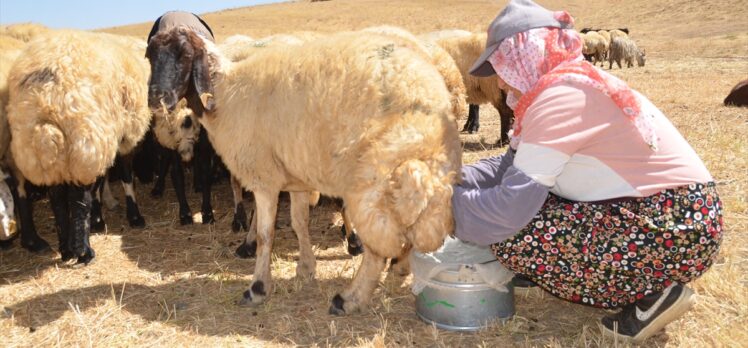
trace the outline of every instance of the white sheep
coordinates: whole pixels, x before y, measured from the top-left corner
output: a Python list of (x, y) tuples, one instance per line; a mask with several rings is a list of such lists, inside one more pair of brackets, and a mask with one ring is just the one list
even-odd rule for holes
[[(450, 97), (442, 78), (434, 66), (403, 41), (389, 37), (362, 33), (342, 33), (306, 43), (291, 51), (280, 47), (263, 50), (238, 63), (232, 63), (223, 57), (213, 44), (183, 26), (151, 39), (147, 57), (151, 58), (152, 72), (149, 105), (158, 108), (164, 103), (163, 96), (173, 93), (186, 98), (205, 128), (216, 150), (242, 185), (254, 193), (257, 208), (258, 252), (253, 281), (240, 303), (260, 303), (271, 291), (270, 260), (278, 195), (281, 190), (291, 191), (292, 226), (299, 238), (300, 254), (297, 276), (313, 276), (315, 262), (308, 235), (308, 192), (318, 189), (322, 194), (344, 198), (348, 216), (357, 228), (365, 249), (362, 263), (351, 286), (332, 300), (331, 313), (340, 314), (352, 311), (369, 302), (388, 257), (397, 257), (410, 246), (422, 252), (437, 249), (453, 228), (451, 193), (461, 161), (461, 148), (450, 107)], [(191, 61), (179, 60), (186, 52), (193, 52)], [(163, 68), (177, 66), (176, 77)], [(178, 76), (190, 76), (190, 80), (181, 80)]]
[(78, 262), (88, 263), (95, 255), (88, 241), (92, 188), (103, 182), (103, 177), (118, 155), (123, 157), (124, 171), (122, 176), (127, 198), (127, 217), (131, 226), (143, 226), (144, 221), (138, 210), (134, 195), (131, 169), (128, 177), (129, 155), (148, 129), (151, 117), (147, 104), (148, 63), (125, 40), (112, 39), (110, 35), (73, 31), (61, 31), (30, 42), (11, 68), (9, 79), (9, 96), (8, 117), (12, 133), (11, 149), (15, 163), (24, 178), (38, 185), (51, 186), (49, 192), (54, 213), (60, 229), (60, 250), (64, 260), (78, 257)]
[(479, 105), (485, 103), (491, 103), (499, 113), (501, 126), (499, 144), (508, 144), (508, 133), (514, 116), (513, 112), (506, 104), (506, 94), (500, 89), (497, 77), (480, 78), (469, 74), (469, 70), (485, 49), (486, 34), (473, 34), (466, 36), (457, 32), (457, 35), (450, 37), (443, 35), (435, 42), (452, 56), (461, 73), (466, 90), (467, 98), (466, 102), (470, 105), (468, 119), (463, 130), (472, 133), (477, 132), (479, 128)]
[(580, 35), (583, 40), (583, 45), (582, 52), (586, 58), (587, 58), (596, 66), (599, 62), (602, 66), (604, 63), (604, 58), (607, 51), (607, 41), (604, 36), (595, 31), (591, 31)]
[(613, 40), (618, 37), (623, 37), (628, 38), (628, 33), (620, 29), (613, 29), (609, 31), (610, 38), (611, 44)]
[(618, 65), (619, 69), (622, 68), (621, 61), (625, 62), (627, 67), (633, 67), (633, 61), (636, 60), (639, 67), (645, 66), (646, 56), (645, 51), (638, 48), (634, 41), (627, 37), (620, 36), (613, 39), (610, 46), (608, 62), (609, 60), (609, 69), (612, 69), (614, 61)]

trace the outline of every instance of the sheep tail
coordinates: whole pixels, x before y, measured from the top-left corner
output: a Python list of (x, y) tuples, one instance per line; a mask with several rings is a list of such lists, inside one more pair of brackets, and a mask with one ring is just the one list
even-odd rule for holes
[(56, 125), (49, 123), (44, 123), (35, 126), (32, 137), (32, 145), (38, 157), (38, 160), (42, 168), (49, 168), (53, 166), (64, 153), (65, 137), (63, 133)]
[(423, 252), (433, 251), (442, 245), (446, 235), (453, 231), (454, 225), (451, 205), (452, 187), (447, 176), (437, 176), (424, 161), (417, 160), (408, 160), (402, 164), (393, 172), (391, 184), (391, 198), (401, 224), (406, 226), (406, 236), (416, 250)]

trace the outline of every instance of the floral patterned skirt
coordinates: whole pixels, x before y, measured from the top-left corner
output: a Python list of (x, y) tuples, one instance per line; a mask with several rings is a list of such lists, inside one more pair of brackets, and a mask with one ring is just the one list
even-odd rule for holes
[(491, 246), (497, 257), (506, 267), (531, 279), (544, 289), (563, 299), (596, 307), (613, 308), (624, 306), (651, 293), (660, 292), (673, 282), (687, 283), (698, 277), (709, 268), (717, 255), (722, 237), (722, 206), (714, 183), (691, 185), (665, 190), (647, 197), (622, 200), (610, 203), (600, 202), (575, 202), (551, 194), (539, 212), (527, 226), (511, 238)]

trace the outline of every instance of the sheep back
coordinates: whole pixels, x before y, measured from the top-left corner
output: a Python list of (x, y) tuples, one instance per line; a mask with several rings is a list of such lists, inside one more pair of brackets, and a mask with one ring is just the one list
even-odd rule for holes
[(142, 56), (138, 57), (130, 47), (121, 44), (105, 35), (85, 32), (63, 31), (32, 42), (21, 53), (24, 58), (17, 60), (11, 68), (9, 79), (10, 97), (8, 115), (12, 135), (11, 150), (19, 170), (34, 184), (49, 185), (64, 183), (91, 184), (112, 165), (117, 153), (128, 154), (143, 137), (150, 123), (151, 114), (147, 106), (148, 63)]
[(443, 78), (447, 88), (452, 96), (451, 101), (452, 111), (456, 119), (460, 119), (465, 118), (467, 113), (466, 96), (466, 90), (461, 73), (454, 60), (445, 50), (435, 43), (421, 40), (407, 30), (398, 27), (390, 26), (379, 26), (362, 29), (362, 31), (372, 33), (396, 37), (405, 40), (413, 45), (413, 48), (422, 53), (436, 68)]

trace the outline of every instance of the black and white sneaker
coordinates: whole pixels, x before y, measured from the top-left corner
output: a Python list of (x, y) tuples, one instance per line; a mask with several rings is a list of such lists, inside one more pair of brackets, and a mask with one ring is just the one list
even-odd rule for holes
[(668, 324), (681, 316), (691, 308), (693, 301), (693, 291), (678, 283), (673, 283), (662, 292), (649, 295), (634, 303), (623, 308), (621, 312), (601, 318), (602, 329), (604, 333), (632, 343), (640, 343), (658, 332)]

